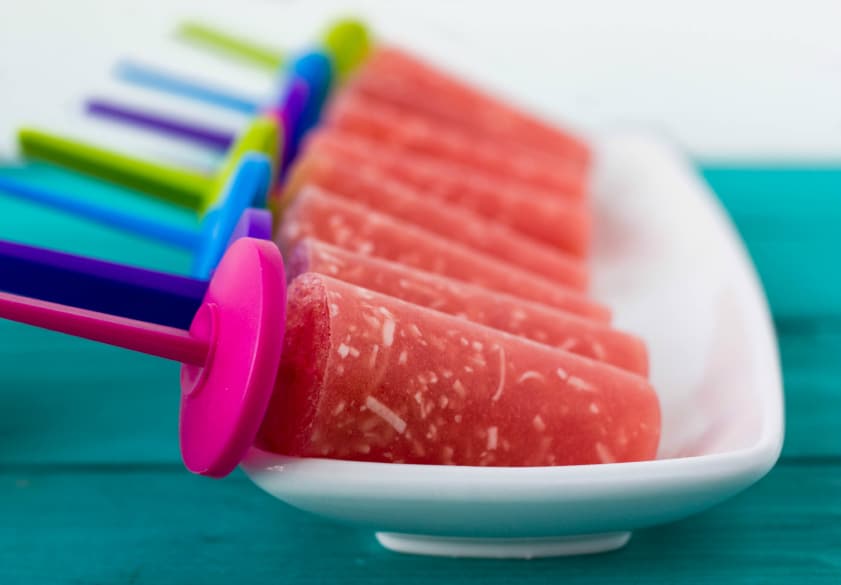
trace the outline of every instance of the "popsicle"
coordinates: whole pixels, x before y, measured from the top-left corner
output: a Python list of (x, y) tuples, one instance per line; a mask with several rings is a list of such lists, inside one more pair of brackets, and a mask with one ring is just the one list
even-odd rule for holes
[(352, 201), (326, 193), (316, 187), (310, 186), (300, 191), (289, 205), (281, 213), (281, 221), (274, 238), (283, 251), (289, 251), (301, 238), (312, 237), (360, 253), (379, 257), (541, 303), (599, 320), (608, 321), (610, 316), (608, 309), (589, 299), (580, 291), (563, 286), (485, 255), (480, 254), (456, 242), (442, 238), (428, 231), (378, 212)]
[(590, 232), (590, 217), (587, 205), (581, 200), (569, 201), (514, 181), (495, 178), (477, 171), (467, 170), (440, 160), (415, 154), (409, 155), (391, 150), (374, 141), (331, 129), (330, 131), (317, 130), (308, 135), (304, 145), (304, 151), (343, 159), (364, 169), (372, 168), (406, 184), (423, 193), (425, 197), (459, 206), (506, 226), (543, 243), (579, 254), (584, 253)]
[(272, 223), (271, 213), (266, 210), (250, 209), (251, 202), (265, 200), (271, 179), (271, 165), (264, 155), (250, 153), (242, 157), (230, 179), (222, 187), (225, 191), (219, 196), (217, 205), (205, 214), (198, 231), (143, 217), (110, 205), (88, 200), (80, 193), (67, 193), (59, 189), (40, 186), (14, 176), (10, 169), (0, 169), (0, 193), (57, 208), (84, 218), (191, 251), (193, 256), (191, 273), (198, 278), (207, 279), (220, 260), (231, 238), (238, 232), (264, 239), (271, 239)]
[(515, 297), (370, 256), (364, 256), (312, 239), (304, 239), (296, 245), (286, 257), (288, 278), (307, 272), (318, 273), (422, 306), (462, 318), (592, 359), (613, 365), (642, 376), (648, 376), (648, 360), (646, 346), (639, 338), (566, 312)]
[(419, 113), (460, 127), (469, 132), (480, 134), (502, 141), (515, 141), (540, 149), (562, 154), (585, 165), (589, 159), (589, 149), (586, 143), (572, 134), (551, 126), (460, 80), (445, 71), (398, 47), (382, 45), (373, 50), (363, 66), (356, 70), (349, 84), (351, 90), (384, 101), (408, 111)]
[[(188, 170), (177, 168), (139, 159), (82, 142), (33, 129), (20, 129), (18, 138), (24, 155), (50, 162), (170, 201), (175, 204), (205, 213), (217, 204), (220, 196), (243, 156), (251, 152), (265, 155), (272, 162), (277, 160), (282, 138), (276, 121), (268, 116), (259, 116), (243, 131), (217, 171), (210, 176)], [(265, 200), (252, 202), (254, 207), (265, 207)]]
[[(430, 203), (421, 193), (389, 178), (377, 170), (323, 155), (306, 153), (296, 161), (285, 186), (285, 198), (291, 198), (305, 185), (315, 185), (333, 194), (354, 200), (380, 212), (410, 223), (482, 253), (559, 283), (578, 289), (585, 289), (587, 284), (587, 268), (581, 259), (530, 239), (502, 224), (496, 223), (462, 208), (441, 202)], [(557, 230), (564, 230), (566, 226), (558, 225)]]
[(659, 439), (660, 414), (657, 396), (645, 379), (613, 367), (321, 275), (308, 273), (295, 278), (288, 289), (287, 330), (280, 362), (277, 386), (258, 436), (258, 447), (289, 455), (401, 463), (494, 466), (541, 466), (624, 462), (654, 459)]
[(257, 445), (284, 454), (386, 462), (513, 466), (612, 463), (654, 458), (659, 440), (660, 412), (657, 396), (645, 379), (622, 370), (313, 273), (299, 275), (285, 291), (283, 265), (277, 250), (268, 242), (243, 238), (234, 243), (221, 263), (188, 332), (0, 292), (1, 317), (182, 362), (181, 449), (186, 466), (195, 472), (218, 477), (230, 473), (256, 438)]
[(512, 178), (539, 188), (578, 197), (586, 190), (586, 173), (576, 161), (510, 143), (503, 143), (465, 132), (454, 126), (422, 116), (405, 112), (384, 102), (344, 92), (332, 100), (324, 115), (323, 124), (379, 141), (393, 148), (435, 157), (467, 167), (480, 170), (495, 177)]

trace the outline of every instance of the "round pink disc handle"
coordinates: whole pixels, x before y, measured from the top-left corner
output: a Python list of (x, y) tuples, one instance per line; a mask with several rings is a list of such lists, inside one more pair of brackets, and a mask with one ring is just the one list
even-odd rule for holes
[(280, 252), (272, 242), (242, 237), (230, 247), (217, 268), (189, 331), (11, 294), (0, 292), (0, 317), (182, 362), (180, 433), (182, 458), (189, 471), (213, 477), (224, 477), (237, 466), (255, 439), (273, 391), (281, 354), (285, 327), (286, 293), (284, 268)]

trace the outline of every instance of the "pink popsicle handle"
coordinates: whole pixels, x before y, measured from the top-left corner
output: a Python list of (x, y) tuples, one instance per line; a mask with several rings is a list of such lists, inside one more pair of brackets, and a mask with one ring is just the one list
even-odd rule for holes
[(208, 353), (208, 341), (196, 338), (184, 330), (68, 306), (26, 297), (0, 292), (0, 318), (6, 319), (76, 336), (196, 366), (204, 366)]

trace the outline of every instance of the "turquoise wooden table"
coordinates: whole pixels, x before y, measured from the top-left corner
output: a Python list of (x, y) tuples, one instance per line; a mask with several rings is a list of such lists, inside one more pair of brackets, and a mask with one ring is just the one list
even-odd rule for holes
[[(450, 583), (559, 583), (658, 582), (752, 584), (841, 583), (841, 278), (837, 260), (841, 247), (841, 170), (737, 168), (706, 167), (704, 173), (740, 228), (765, 284), (778, 332), (786, 386), (787, 432), (783, 456), (774, 470), (759, 484), (721, 506), (682, 522), (637, 532), (624, 550), (600, 556), (522, 561), (453, 560), (396, 555), (377, 546), (371, 534), (321, 521), (288, 507), (259, 491), (240, 473), (220, 482), (189, 475), (180, 465), (177, 443), (177, 365), (9, 323), (0, 326), (0, 583), (172, 583)], [(168, 249), (0, 198), (0, 236), (170, 270), (186, 270), (189, 259)], [(126, 199), (125, 204), (187, 224), (193, 220), (180, 212)]]

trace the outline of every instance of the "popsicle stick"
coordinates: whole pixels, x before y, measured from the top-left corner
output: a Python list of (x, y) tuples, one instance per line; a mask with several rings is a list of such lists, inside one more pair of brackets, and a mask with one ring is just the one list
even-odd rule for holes
[(172, 203), (186, 207), (196, 209), (202, 206), (205, 194), (212, 185), (212, 179), (204, 175), (142, 160), (70, 139), (52, 135), (32, 129), (23, 128), (19, 132), (19, 142), (25, 155), (49, 161), (152, 194)]
[(214, 129), (209, 127), (176, 120), (159, 115), (145, 112), (102, 99), (90, 99), (86, 105), (87, 113), (144, 128), (179, 138), (216, 150), (223, 151), (230, 148), (235, 138), (234, 134)]
[(254, 198), (251, 204), (257, 207), (265, 206), (267, 193), (276, 178), (276, 168), (282, 143), (278, 121), (271, 116), (257, 116), (239, 136), (215, 173), (209, 176), (136, 158), (72, 139), (37, 130), (24, 128), (19, 131), (20, 148), (25, 154), (104, 179), (195, 210), (202, 215), (217, 205), (228, 193), (231, 180), (250, 155), (262, 156), (269, 166), (269, 182), (261, 189), (252, 190)]
[(114, 228), (153, 238), (167, 244), (186, 249), (193, 249), (198, 245), (199, 239), (196, 231), (157, 221), (112, 207), (59, 191), (28, 184), (24, 181), (0, 177), (0, 192), (24, 200), (55, 208)]
[(6, 319), (111, 345), (179, 362), (203, 367), (208, 355), (208, 341), (195, 338), (187, 331), (68, 306), (6, 293), (0, 291), (0, 318)]
[(120, 264), (17, 243), (0, 240), (0, 290), (43, 300), (175, 327), (188, 327), (208, 288), (207, 281)]
[[(283, 64), (285, 60), (282, 52), (207, 25), (187, 21), (179, 29), (178, 36), (185, 41), (206, 49), (247, 62), (266, 70), (275, 71)], [(345, 18), (333, 22), (324, 33), (321, 40), (322, 46), (328, 53), (334, 65), (333, 70), (337, 77), (343, 78), (361, 64), (369, 53), (372, 41), (367, 27), (359, 19)]]
[(117, 65), (116, 76), (121, 80), (143, 88), (166, 92), (178, 96), (249, 115), (255, 115), (261, 108), (261, 104), (258, 100), (209, 86), (197, 81), (181, 78), (176, 75), (156, 70), (154, 68), (135, 63), (125, 61)]
[(187, 21), (181, 24), (176, 33), (179, 38), (187, 42), (262, 68), (271, 71), (276, 71), (284, 62), (283, 53), (259, 44), (251, 42), (197, 22)]

